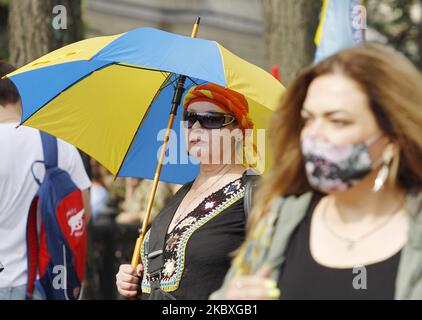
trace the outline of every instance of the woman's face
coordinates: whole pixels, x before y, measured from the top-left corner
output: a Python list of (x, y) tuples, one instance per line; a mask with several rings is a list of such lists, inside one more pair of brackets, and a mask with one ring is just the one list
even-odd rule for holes
[[(202, 127), (198, 120), (190, 129), (187, 129), (187, 143), (189, 154), (197, 158), (201, 164), (211, 163), (215, 164), (228, 163), (232, 163), (235, 149), (234, 144), (234, 136), (240, 133), (236, 122), (233, 123), (220, 129), (207, 129)], [(204, 112), (221, 113), (226, 114), (226, 112), (211, 102), (204, 101), (200, 101), (189, 104), (187, 111), (195, 113), (206, 113)]]
[[(328, 74), (316, 78), (311, 84), (308, 90), (301, 113), (301, 115), (305, 123), (301, 133), (301, 139), (305, 136), (312, 136), (329, 143), (336, 144), (354, 144), (361, 143), (375, 136), (380, 130), (375, 117), (371, 110), (368, 98), (366, 94), (355, 81), (345, 76), (338, 74)], [(369, 148), (372, 159), (378, 159), (381, 155), (387, 141), (384, 135), (384, 143), (374, 142)]]

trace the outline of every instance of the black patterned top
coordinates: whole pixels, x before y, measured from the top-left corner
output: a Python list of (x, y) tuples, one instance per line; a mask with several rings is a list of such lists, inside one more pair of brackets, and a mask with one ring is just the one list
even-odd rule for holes
[[(182, 219), (173, 229), (170, 233), (162, 234), (166, 239), (163, 254), (164, 265), (162, 269), (161, 290), (169, 292), (177, 299), (207, 299), (210, 294), (221, 286), (225, 275), (229, 268), (231, 260), (230, 253), (237, 249), (243, 241), (245, 236), (245, 216), (243, 204), (246, 177), (245, 173), (241, 178), (229, 183), (207, 197), (193, 210)], [(150, 292), (150, 284), (147, 276), (148, 272), (148, 260), (145, 254), (145, 249), (143, 244), (141, 252), (141, 257), (145, 272), (142, 282), (142, 299), (147, 299)], [(170, 214), (174, 216), (176, 209), (190, 188), (191, 184), (184, 194), (169, 201), (176, 201), (173, 205), (171, 212), (163, 210), (153, 222), (159, 223), (161, 214)], [(144, 243), (149, 242), (150, 230), (146, 235)]]

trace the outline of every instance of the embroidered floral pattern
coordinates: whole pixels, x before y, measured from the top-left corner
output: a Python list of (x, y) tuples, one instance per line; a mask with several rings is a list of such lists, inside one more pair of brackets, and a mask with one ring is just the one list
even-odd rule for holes
[(170, 259), (165, 262), (163, 272), (164, 277), (168, 278), (169, 277), (175, 272), (176, 268), (176, 262), (174, 259)]
[[(178, 223), (175, 227), (167, 236), (165, 249), (163, 253), (164, 264), (162, 272), (161, 289), (168, 292), (177, 290), (184, 270), (185, 250), (189, 239), (194, 232), (244, 196), (245, 187), (240, 177), (238, 180), (234, 181), (207, 197), (192, 211), (183, 219)], [(142, 283), (142, 291), (150, 294), (150, 284), (146, 275), (148, 274), (148, 262), (144, 252), (144, 246), (142, 246), (141, 256), (145, 271)], [(149, 237), (149, 231), (145, 239), (144, 243), (148, 241)]]
[(197, 218), (195, 217), (187, 217), (187, 218), (182, 220), (176, 227), (176, 228), (180, 230), (190, 226), (191, 225), (197, 221)]
[(208, 209), (213, 208), (214, 204), (214, 202), (212, 201), (210, 202), (208, 202), (205, 204), (205, 208)]

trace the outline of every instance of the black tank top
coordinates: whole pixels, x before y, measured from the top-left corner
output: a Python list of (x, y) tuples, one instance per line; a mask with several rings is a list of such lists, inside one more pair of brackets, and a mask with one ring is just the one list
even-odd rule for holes
[[(242, 177), (228, 184), (204, 199), (201, 203), (176, 225), (171, 232), (167, 233), (169, 224), (181, 202), (193, 183), (185, 185), (170, 201), (169, 205), (160, 212), (152, 223), (149, 247), (151, 253), (162, 248), (157, 245), (162, 242), (158, 240), (164, 237), (163, 246), (162, 262), (160, 287), (165, 294), (157, 291), (151, 295), (146, 291), (151, 291), (151, 285), (145, 276), (142, 282), (143, 291), (142, 300), (165, 299), (162, 295), (179, 300), (207, 300), (210, 294), (220, 288), (231, 262), (230, 254), (240, 246), (245, 237), (245, 228), (244, 195), (246, 183), (250, 178), (245, 172)], [(144, 256), (142, 260), (144, 264), (145, 274), (148, 274), (151, 260)]]
[(281, 293), (281, 299), (289, 300), (296, 299), (325, 299), (342, 300), (365, 299), (375, 300), (376, 299), (389, 300), (394, 299), (395, 287), (395, 281), (398, 269), (401, 251), (390, 258), (383, 261), (365, 266), (366, 272), (366, 290), (364, 278), (365, 276), (363, 269), (341, 269), (326, 267), (319, 264), (313, 258), (310, 251), (310, 228), (313, 211), (322, 196), (315, 196), (306, 216), (306, 217), (294, 233), (291, 239), (286, 252), (286, 260), (281, 270), (278, 283)]

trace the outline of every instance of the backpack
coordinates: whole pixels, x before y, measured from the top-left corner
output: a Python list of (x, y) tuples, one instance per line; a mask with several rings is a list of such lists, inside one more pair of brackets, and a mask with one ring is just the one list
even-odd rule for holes
[[(85, 269), (86, 249), (87, 245), (86, 228), (82, 192), (75, 184), (68, 173), (58, 167), (58, 147), (56, 138), (40, 131), (44, 157), (44, 161), (34, 161), (31, 170), (34, 178), (40, 187), (32, 202), (29, 210), (27, 228), (27, 252), (28, 266), (27, 299), (33, 299), (34, 286), (41, 294), (43, 299), (54, 300), (75, 300), (81, 297)], [(45, 167), (45, 175), (42, 182), (36, 177), (33, 169), (36, 163), (43, 163)]]

